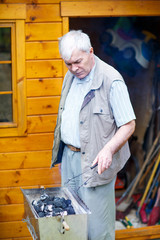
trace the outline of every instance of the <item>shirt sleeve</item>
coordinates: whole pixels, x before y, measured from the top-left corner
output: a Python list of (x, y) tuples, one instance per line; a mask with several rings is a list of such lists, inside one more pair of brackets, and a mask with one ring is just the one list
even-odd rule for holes
[(119, 127), (129, 122), (134, 119), (136, 119), (136, 117), (131, 103), (128, 91), (126, 84), (122, 81), (121, 80), (117, 80), (112, 83), (110, 91), (110, 102), (113, 114), (117, 127)]

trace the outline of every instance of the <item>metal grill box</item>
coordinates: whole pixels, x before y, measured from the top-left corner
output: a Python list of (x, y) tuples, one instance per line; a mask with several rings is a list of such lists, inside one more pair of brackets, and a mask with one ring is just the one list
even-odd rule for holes
[[(34, 240), (87, 240), (87, 217), (90, 211), (80, 198), (79, 198), (75, 192), (68, 188), (62, 187), (58, 188), (49, 188), (43, 189), (45, 188), (35, 189), (21, 189), (23, 194), (24, 199), (25, 217), (24, 221), (27, 223), (27, 226)], [(40, 196), (45, 193), (52, 197), (63, 197), (72, 201), (72, 205), (74, 209), (76, 214), (70, 215), (62, 215), (51, 217), (44, 217), (40, 218), (32, 205), (33, 200), (39, 200)]]

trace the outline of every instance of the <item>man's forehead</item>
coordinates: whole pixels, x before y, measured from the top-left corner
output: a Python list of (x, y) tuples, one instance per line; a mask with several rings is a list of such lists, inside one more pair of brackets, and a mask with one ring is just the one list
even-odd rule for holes
[(85, 52), (78, 50), (74, 50), (72, 53), (71, 58), (69, 60), (65, 60), (66, 63), (71, 63), (76, 62), (85, 56), (84, 55)]

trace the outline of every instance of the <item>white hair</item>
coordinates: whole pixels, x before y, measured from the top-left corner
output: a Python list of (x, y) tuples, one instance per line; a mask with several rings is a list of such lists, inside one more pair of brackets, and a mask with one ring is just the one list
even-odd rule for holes
[(92, 46), (91, 45), (90, 39), (88, 35), (82, 32), (82, 30), (72, 30), (60, 38), (59, 39), (59, 51), (62, 58), (66, 60), (69, 60), (71, 57), (73, 50), (77, 49), (82, 51), (87, 52), (89, 53)]

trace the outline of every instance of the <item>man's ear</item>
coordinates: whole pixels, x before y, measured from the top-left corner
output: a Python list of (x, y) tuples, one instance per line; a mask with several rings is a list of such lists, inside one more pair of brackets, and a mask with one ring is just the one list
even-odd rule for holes
[(94, 51), (92, 46), (90, 49), (90, 53), (92, 53), (93, 55)]

